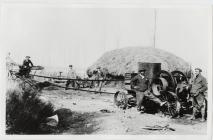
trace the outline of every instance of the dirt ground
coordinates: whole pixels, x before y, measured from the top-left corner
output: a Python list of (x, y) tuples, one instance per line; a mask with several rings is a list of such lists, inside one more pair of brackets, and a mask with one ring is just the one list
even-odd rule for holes
[[(174, 119), (170, 118), (159, 113), (157, 114), (149, 114), (145, 113), (141, 114), (137, 112), (136, 108), (131, 108), (126, 110), (122, 110), (116, 107), (113, 102), (113, 94), (94, 94), (96, 93), (68, 90), (61, 89), (59, 90), (43, 90), (42, 95), (52, 102), (56, 109), (64, 108), (69, 109), (73, 112), (70, 116), (71, 120), (66, 122), (71, 124), (68, 128), (56, 132), (56, 134), (63, 134), (67, 135), (72, 134), (117, 134), (122, 135), (126, 134), (135, 135), (163, 134), (176, 135), (180, 135), (185, 134), (189, 135), (198, 134), (204, 135), (207, 131), (207, 122), (200, 122), (199, 119), (193, 121), (185, 119), (190, 116), (182, 117), (184, 118)], [(167, 130), (147, 130), (143, 127), (149, 126), (153, 126), (158, 125), (163, 126), (168, 125), (176, 131)], [(107, 91), (112, 89), (102, 89)]]

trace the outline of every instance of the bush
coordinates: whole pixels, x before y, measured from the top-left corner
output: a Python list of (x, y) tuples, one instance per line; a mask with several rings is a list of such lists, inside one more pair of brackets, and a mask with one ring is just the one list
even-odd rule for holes
[(31, 134), (42, 133), (39, 127), (41, 123), (45, 121), (46, 117), (52, 116), (54, 111), (53, 105), (49, 102), (45, 102), (40, 99), (37, 91), (30, 89), (21, 90), (17, 89), (12, 89), (14, 90), (8, 90), (7, 92), (6, 107), (6, 121), (7, 129), (6, 133), (9, 134), (18, 134), (22, 133)]

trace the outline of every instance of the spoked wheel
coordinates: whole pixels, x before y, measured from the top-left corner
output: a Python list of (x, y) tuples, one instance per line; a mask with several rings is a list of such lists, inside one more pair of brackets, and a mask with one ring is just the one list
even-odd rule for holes
[(168, 104), (168, 108), (167, 108), (170, 116), (175, 117), (177, 116), (180, 110), (180, 103), (177, 101), (173, 102), (172, 102)]
[(181, 83), (183, 81), (189, 82), (188, 81), (186, 76), (183, 72), (179, 71), (172, 71), (171, 73), (174, 78), (176, 84)]
[(161, 101), (165, 101), (167, 102), (166, 105), (161, 108), (161, 110), (164, 114), (169, 115), (173, 117), (174, 117), (179, 113), (180, 109), (180, 104), (177, 99), (177, 95), (176, 97), (175, 93), (166, 91), (165, 92), (161, 92)]
[(126, 93), (122, 91), (117, 91), (114, 95), (114, 101), (115, 105), (119, 107), (119, 108), (126, 109), (128, 104), (128, 99)]
[(130, 108), (131, 107), (135, 107), (137, 105), (136, 102), (136, 98), (132, 96), (133, 97), (128, 98), (128, 107)]

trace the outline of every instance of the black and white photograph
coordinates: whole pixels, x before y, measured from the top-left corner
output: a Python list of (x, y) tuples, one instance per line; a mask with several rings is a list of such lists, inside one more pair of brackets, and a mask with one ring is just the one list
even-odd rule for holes
[(109, 134), (111, 139), (125, 139), (137, 136), (147, 136), (152, 139), (156, 139), (161, 136), (169, 136), (173, 137), (177, 135), (186, 136), (203, 136), (207, 139), (211, 138), (212, 124), (212, 16), (212, 5), (200, 5), (142, 6), (135, 4), (130, 5), (121, 3), (100, 5), (90, 4), (82, 4), (76, 5), (67, 1), (48, 1), (44, 2), (39, 0), (21, 1), (8, 0), (0, 3), (0, 7), (1, 51), (1, 81), (3, 81), (1, 92), (3, 126), (3, 135), (8, 136), (33, 136), (44, 135), (65, 136), (69, 138), (73, 136), (101, 136), (97, 139), (106, 139)]

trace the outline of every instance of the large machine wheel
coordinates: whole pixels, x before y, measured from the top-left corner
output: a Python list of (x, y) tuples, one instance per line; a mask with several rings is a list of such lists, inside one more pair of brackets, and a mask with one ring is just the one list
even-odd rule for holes
[(183, 72), (179, 71), (172, 71), (171, 73), (175, 80), (176, 85), (177, 84), (183, 81), (189, 82), (188, 81), (186, 76)]
[(153, 81), (151, 87), (153, 94), (157, 96), (160, 96), (160, 92), (163, 91), (167, 90), (168, 86), (168, 83), (166, 79), (161, 77), (159, 78), (158, 78), (154, 80)]
[(159, 77), (162, 78), (166, 79), (166, 80), (168, 83), (168, 87), (169, 89), (167, 90), (171, 91), (175, 91), (176, 85), (175, 81), (171, 73), (164, 70), (161, 70), (159, 73)]
[(128, 99), (126, 93), (123, 91), (117, 91), (114, 95), (114, 101), (115, 105), (119, 107), (119, 108), (126, 109), (128, 105)]
[(165, 101), (167, 102), (165, 106), (161, 108), (161, 110), (164, 114), (169, 115), (173, 117), (177, 116), (180, 110), (180, 104), (178, 100), (177, 101), (177, 97), (175, 93), (167, 91), (163, 91), (165, 92), (161, 92), (161, 98), (160, 96), (161, 101)]

